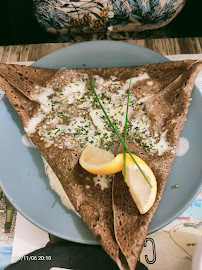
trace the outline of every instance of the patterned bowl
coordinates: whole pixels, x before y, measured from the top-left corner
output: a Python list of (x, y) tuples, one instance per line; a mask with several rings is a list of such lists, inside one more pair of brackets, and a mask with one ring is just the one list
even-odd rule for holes
[(98, 0), (33, 0), (34, 4), (34, 10), (35, 16), (40, 25), (47, 31), (54, 33), (59, 32), (63, 34), (70, 33), (91, 33), (112, 31), (115, 32), (120, 32), (141, 31), (155, 29), (164, 26), (173, 20), (175, 16), (179, 13), (185, 4), (187, 0)]

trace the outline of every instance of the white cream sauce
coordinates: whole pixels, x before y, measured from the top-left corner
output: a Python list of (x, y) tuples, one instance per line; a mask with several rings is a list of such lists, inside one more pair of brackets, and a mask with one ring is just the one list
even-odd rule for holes
[[(42, 157), (44, 163), (45, 171), (49, 179), (50, 187), (59, 195), (64, 206), (76, 213), (78, 215), (79, 215), (74, 208), (68, 196), (64, 190), (58, 178), (46, 160)], [(30, 139), (25, 133), (22, 137), (22, 142), (25, 146), (30, 147), (35, 147), (31, 140)]]
[[(54, 90), (49, 86), (46, 93), (45, 88), (39, 89), (39, 95), (33, 96), (42, 104), (39, 113), (31, 119), (26, 128), (26, 132), (31, 133), (35, 132), (36, 128), (44, 118), (48, 116), (44, 124), (40, 126), (38, 132), (43, 137), (46, 142), (56, 144), (60, 147), (66, 146), (70, 149), (79, 146), (83, 147), (89, 142), (99, 147), (102, 141), (107, 150), (115, 143), (117, 139), (104, 114), (101, 110), (89, 83), (89, 79), (87, 74), (83, 74), (82, 76), (71, 80), (72, 81), (61, 89)], [(123, 133), (125, 122), (125, 118), (127, 99), (127, 93), (130, 83), (130, 79), (126, 80), (124, 84), (117, 80), (116, 76), (111, 76), (108, 82), (96, 74), (94, 83), (97, 93), (106, 111), (119, 133)], [(166, 133), (157, 134), (151, 135), (149, 131), (150, 121), (146, 116), (146, 111), (138, 118), (134, 119), (130, 122), (131, 128), (130, 135), (138, 134), (138, 139), (136, 135), (136, 142), (141, 141), (139, 144), (151, 152), (160, 155), (169, 149), (166, 139)], [(132, 114), (148, 97), (130, 100), (128, 120)], [(150, 78), (146, 72), (136, 77), (131, 78), (131, 86), (134, 86), (137, 82)], [(80, 115), (84, 109), (84, 115), (76, 116), (74, 112), (78, 107)], [(61, 76), (65, 77), (65, 73)]]
[[(157, 151), (158, 155), (162, 155), (165, 152), (171, 149), (168, 144), (166, 140), (166, 137), (167, 131), (163, 132), (160, 136), (160, 140), (156, 143), (156, 141), (153, 137), (152, 140), (154, 147), (154, 151)], [(154, 135), (158, 136), (157, 133)]]
[(42, 108), (45, 113), (49, 113), (51, 111), (51, 107), (52, 108), (48, 97), (54, 93), (54, 91), (52, 87), (51, 86), (47, 86), (47, 87), (40, 88), (40, 92), (39, 94), (35, 94), (30, 97), (35, 100), (36, 100), (40, 103)]
[(76, 211), (63, 188), (62, 185), (59, 180), (55, 173), (54, 173), (52, 169), (45, 159), (43, 158), (44, 165), (45, 167), (45, 171), (49, 179), (50, 187), (59, 195), (64, 206), (71, 210), (78, 215), (79, 215)]
[(176, 156), (182, 156), (186, 154), (188, 152), (189, 148), (189, 142), (186, 138), (182, 137), (180, 137), (179, 142), (177, 148)]
[(166, 140), (166, 137), (167, 131), (164, 132), (159, 134), (156, 132), (153, 136), (150, 131), (150, 129), (149, 131), (151, 121), (147, 116), (143, 115), (140, 116), (135, 118), (130, 122), (131, 126), (131, 129), (129, 133), (145, 150), (154, 154), (161, 155), (165, 152), (169, 150), (170, 150), (170, 148)]
[(83, 94), (87, 92), (86, 86), (86, 82), (82, 80), (78, 80), (71, 82), (71, 83), (64, 87), (63, 91), (63, 95), (66, 100), (68, 104), (73, 104), (75, 101), (80, 99), (83, 95)]
[[(64, 206), (76, 213), (78, 215), (79, 215), (74, 208), (72, 204), (64, 190), (58, 178), (46, 160), (42, 157), (44, 163), (45, 171), (49, 179), (50, 187), (59, 195)], [(31, 140), (30, 139), (25, 133), (22, 137), (22, 142), (25, 146), (30, 147), (35, 147)]]
[(22, 137), (22, 143), (26, 146), (31, 148), (35, 148), (35, 147), (31, 140), (27, 135), (28, 134), (24, 134)]
[[(45, 168), (45, 171), (49, 179), (50, 187), (59, 195), (64, 206), (66, 207), (75, 213), (79, 216), (80, 216), (72, 204), (68, 196), (64, 190), (58, 178), (50, 166), (44, 158), (43, 159), (44, 164)], [(113, 175), (98, 175), (93, 178), (94, 182), (95, 180), (95, 185), (100, 185), (102, 191), (106, 188), (108, 188), (113, 178)]]
[[(40, 135), (44, 136), (44, 140), (51, 143), (53, 138), (58, 138), (56, 137), (64, 134), (68, 134), (68, 139), (64, 140), (63, 142), (63, 146), (67, 146), (69, 149), (73, 148), (79, 144), (81, 143), (85, 146), (88, 143), (92, 143), (96, 146), (100, 146), (100, 136), (93, 124), (92, 124), (90, 120), (87, 121), (87, 120), (82, 117), (73, 117), (75, 118), (71, 119), (70, 123), (66, 125), (64, 124), (60, 124), (59, 122), (56, 118), (51, 121), (50, 123), (48, 122), (44, 125), (42, 130), (38, 131)], [(47, 124), (51, 124), (54, 125), (54, 130), (52, 130), (50, 134), (43, 131), (48, 128)]]
[(152, 86), (153, 85), (153, 81), (148, 81), (147, 84), (148, 86)]
[[(106, 110), (106, 112), (108, 115), (110, 119), (115, 126), (117, 130), (121, 133), (123, 132), (125, 123), (126, 113), (126, 105), (122, 106), (124, 107), (120, 107), (109, 109), (111, 110)], [(112, 132), (107, 130), (108, 122), (101, 108), (96, 110), (92, 110), (90, 113), (90, 115), (94, 124), (98, 129), (101, 133), (109, 133), (109, 136), (111, 133)], [(128, 114), (128, 118), (129, 118), (133, 110), (132, 108), (129, 108)]]
[[(144, 80), (149, 78), (149, 77), (147, 73), (142, 73), (144, 74), (141, 74), (137, 77), (135, 77), (131, 78), (131, 83), (131, 87), (139, 81)], [(126, 91), (129, 87), (130, 81), (130, 79), (128, 79), (123, 87)]]
[(46, 115), (40, 112), (40, 114), (39, 112), (36, 116), (32, 117), (25, 128), (25, 130), (26, 132), (31, 134), (35, 132), (36, 130), (37, 125), (44, 119)]
[(98, 185), (100, 185), (102, 191), (107, 188), (108, 188), (110, 183), (111, 183), (113, 179), (113, 175), (98, 175), (94, 177), (93, 176), (94, 183), (95, 181), (95, 186)]

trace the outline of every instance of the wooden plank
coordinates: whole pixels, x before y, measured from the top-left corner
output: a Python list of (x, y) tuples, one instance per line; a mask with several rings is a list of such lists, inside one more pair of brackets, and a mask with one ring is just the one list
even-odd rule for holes
[(12, 46), (5, 46), (0, 47), (0, 61), (5, 62), (10, 62), (27, 61), (28, 58), (29, 48), (30, 45), (16, 45)]
[(200, 45), (201, 49), (202, 47), (202, 37), (198, 37), (198, 41)]
[(201, 53), (202, 51), (202, 46), (200, 42), (199, 38), (194, 37), (192, 38), (183, 38), (179, 39), (179, 42), (178, 40), (181, 50), (181, 54), (194, 54)]
[(5, 46), (4, 45), (3, 50), (1, 57), (1, 61), (3, 62), (7, 62), (9, 57), (10, 47), (12, 46)]
[(199, 38), (195, 37), (191, 38), (189, 38), (189, 42), (188, 42), (190, 49), (190, 50), (194, 50), (194, 53), (201, 53), (202, 51), (202, 47), (200, 43)]
[(48, 54), (56, 50), (69, 45), (69, 43), (50, 43), (46, 44), (35, 44), (29, 45), (29, 50), (28, 61), (35, 61)]
[(178, 43), (178, 39), (173, 39), (175, 38), (169, 39), (167, 39), (163, 38), (165, 39), (152, 39), (136, 40), (132, 41), (130, 39), (128, 42), (142, 46), (155, 51), (163, 55), (174, 54), (180, 54), (180, 47)]
[(188, 54), (198, 54), (202, 53), (202, 37), (195, 37), (191, 38), (171, 38), (155, 39), (135, 40), (133, 41), (129, 40), (128, 42), (142, 46), (153, 50), (164, 55)]
[(129, 40), (125, 41), (128, 42), (132, 44), (135, 44), (139, 46), (146, 47), (146, 40), (144, 39), (140, 40)]
[(20, 61), (23, 62), (28, 61), (29, 51), (30, 49), (30, 45), (23, 45), (21, 49), (20, 56)]
[[(202, 37), (197, 38), (196, 36), (192, 38), (173, 38), (153, 39), (131, 40), (124, 41), (134, 44), (148, 48), (164, 55), (188, 54), (198, 54), (202, 53)], [(35, 61), (48, 54), (60, 48), (70, 45), (70, 43), (48, 43), (44, 44), (31, 44), (27, 45), (5, 46), (0, 46), (0, 61), (4, 62), (19, 61)]]
[(18, 45), (14, 46), (10, 46), (10, 49), (7, 61), (10, 62), (19, 62), (20, 60), (21, 51), (22, 49), (22, 45)]
[(1, 61), (3, 53), (4, 47), (2, 46), (0, 46), (0, 61)]
[(174, 38), (170, 39), (165, 38), (163, 39), (148, 39), (146, 45), (146, 47), (151, 49), (163, 55), (170, 55), (177, 54), (181, 54), (180, 47), (178, 43), (178, 39)]

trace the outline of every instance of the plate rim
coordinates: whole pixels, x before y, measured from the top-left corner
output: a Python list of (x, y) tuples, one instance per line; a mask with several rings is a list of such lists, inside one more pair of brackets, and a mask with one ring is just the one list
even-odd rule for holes
[[(108, 40), (94, 40), (92, 41), (87, 41), (78, 43), (70, 44), (61, 48), (58, 49), (54, 51), (49, 53), (50, 54), (45, 55), (39, 59), (35, 61), (31, 65), (31, 66), (38, 67), (38, 62), (39, 64), (41, 60), (43, 61), (44, 59), (50, 55), (54, 54), (55, 52), (59, 52), (58, 53), (65, 49), (70, 47), (75, 46), (75, 47), (80, 46), (84, 44), (91, 44), (96, 43), (94, 44), (101, 43), (110, 43), (123, 44), (127, 46), (136, 47), (137, 47), (142, 50), (144, 50), (150, 53), (154, 54), (159, 57), (164, 58), (165, 62), (170, 62), (172, 61), (163, 55), (151, 49), (135, 44), (127, 42), (122, 41)], [(85, 69), (85, 67), (82, 67), (82, 69)]]

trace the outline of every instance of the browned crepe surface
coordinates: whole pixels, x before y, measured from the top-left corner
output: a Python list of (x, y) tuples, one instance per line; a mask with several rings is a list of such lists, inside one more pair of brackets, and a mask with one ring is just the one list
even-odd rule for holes
[[(114, 236), (112, 204), (112, 189), (111, 185), (103, 191), (99, 187), (99, 185), (94, 186), (93, 175), (87, 172), (79, 165), (78, 160), (79, 155), (82, 149), (75, 148), (74, 150), (62, 149), (55, 146), (47, 147), (45, 143), (41, 140), (36, 131), (31, 137), (32, 141), (47, 161), (59, 179), (64, 189), (73, 205), (89, 228), (92, 232), (94, 236), (101, 244), (112, 259), (118, 264), (121, 269), (128, 269), (124, 266), (124, 262), (120, 262), (119, 255), (120, 250)], [(38, 108), (37, 102), (32, 101), (27, 97), (32, 93), (36, 91), (36, 88), (30, 86), (22, 87), (21, 80), (18, 80), (19, 76), (24, 78), (22, 81), (26, 79), (18, 73), (19, 69), (18, 65), (10, 65), (2, 64), (0, 71), (0, 86), (5, 92), (9, 100), (21, 118), (25, 127)], [(24, 73), (27, 76), (34, 71), (35, 77), (34, 85), (42, 86), (46, 86), (50, 80), (54, 80), (53, 76), (57, 70), (36, 69), (32, 67), (28, 67), (24, 66)], [(44, 81), (40, 79), (43, 78), (43, 73), (45, 73), (45, 77)], [(51, 75), (47, 80), (47, 74)], [(30, 92), (25, 91), (28, 88)], [(9, 71), (6, 74), (5, 70)]]
[[(133, 140), (128, 141), (128, 145), (127, 145), (131, 152), (140, 157), (149, 165), (156, 177), (157, 181), (157, 197), (155, 202), (151, 209), (144, 215), (140, 215), (136, 206), (130, 195), (129, 189), (124, 181), (122, 173), (115, 174), (113, 185), (113, 200), (114, 222), (114, 227), (116, 239), (120, 247), (128, 262), (130, 269), (134, 269), (142, 249), (149, 227), (151, 221), (154, 215), (162, 195), (173, 160), (175, 156), (176, 150), (182, 129), (186, 120), (191, 95), (196, 77), (202, 67), (202, 63), (200, 62), (195, 64), (187, 71), (178, 77), (164, 89), (143, 103), (146, 105), (148, 117), (154, 116), (152, 125), (151, 123), (153, 132), (160, 130), (167, 130), (167, 140), (171, 149), (160, 156), (149, 154)], [(118, 152), (123, 153), (123, 147), (121, 145)]]
[[(113, 188), (114, 200), (114, 219), (113, 221), (112, 202), (112, 185), (102, 191), (99, 185), (94, 186), (93, 175), (82, 169), (78, 163), (78, 158), (83, 148), (77, 147), (74, 149), (60, 148), (54, 145), (46, 145), (37, 132), (30, 136), (33, 142), (53, 169), (63, 186), (72, 203), (97, 240), (98, 240), (109, 255), (118, 265), (121, 269), (126, 269), (124, 257), (120, 251), (120, 247), (127, 259), (131, 269), (134, 269), (141, 250), (152, 218), (162, 194), (169, 171), (174, 157), (174, 153), (166, 153), (161, 156), (155, 156), (144, 152), (142, 148), (137, 145), (133, 142), (128, 142), (131, 151), (143, 158), (152, 169), (157, 177), (158, 185), (158, 196), (155, 204), (148, 214), (139, 217), (137, 209), (120, 174), (116, 175)], [(164, 128), (169, 126), (169, 118), (173, 119), (176, 115), (179, 123), (173, 128), (169, 128), (168, 136), (168, 140), (173, 138), (174, 145), (176, 146), (185, 120), (189, 102), (188, 98), (191, 92), (195, 78), (189, 73), (193, 71), (196, 75), (196, 67), (187, 72), (195, 61), (180, 61), (160, 64), (148, 65), (134, 68), (134, 77), (144, 72), (148, 73), (149, 79), (137, 82), (131, 90), (131, 99), (135, 96), (142, 97), (151, 96), (147, 101), (148, 108), (150, 103), (156, 103), (155, 109), (148, 112), (152, 115), (159, 117), (159, 110), (163, 120), (159, 122), (159, 118), (155, 123), (154, 117), (153, 127)], [(39, 101), (32, 98), (32, 94), (38, 94), (40, 90), (36, 86), (44, 87), (51, 83), (56, 86), (68, 82), (72, 76), (90, 72), (93, 75), (99, 75), (105, 79), (107, 79), (112, 75), (123, 81), (130, 78), (131, 68), (122, 68), (79, 70), (69, 70), (69, 76), (61, 80), (62, 71), (56, 74), (56, 70), (43, 69), (23, 66), (0, 64), (0, 86), (5, 92), (11, 103), (22, 119), (24, 126), (26, 126), (28, 122), (39, 109)], [(184, 81), (189, 75), (191, 88), (180, 99), (173, 97), (178, 93), (176, 89), (184, 86)], [(169, 111), (170, 106), (174, 108), (173, 114)], [(177, 115), (179, 110), (182, 115)], [(152, 81), (152, 85), (146, 83)], [(114, 224), (115, 226), (115, 236), (114, 233)], [(173, 85), (177, 84), (177, 88)], [(166, 106), (164, 111), (164, 103)]]

